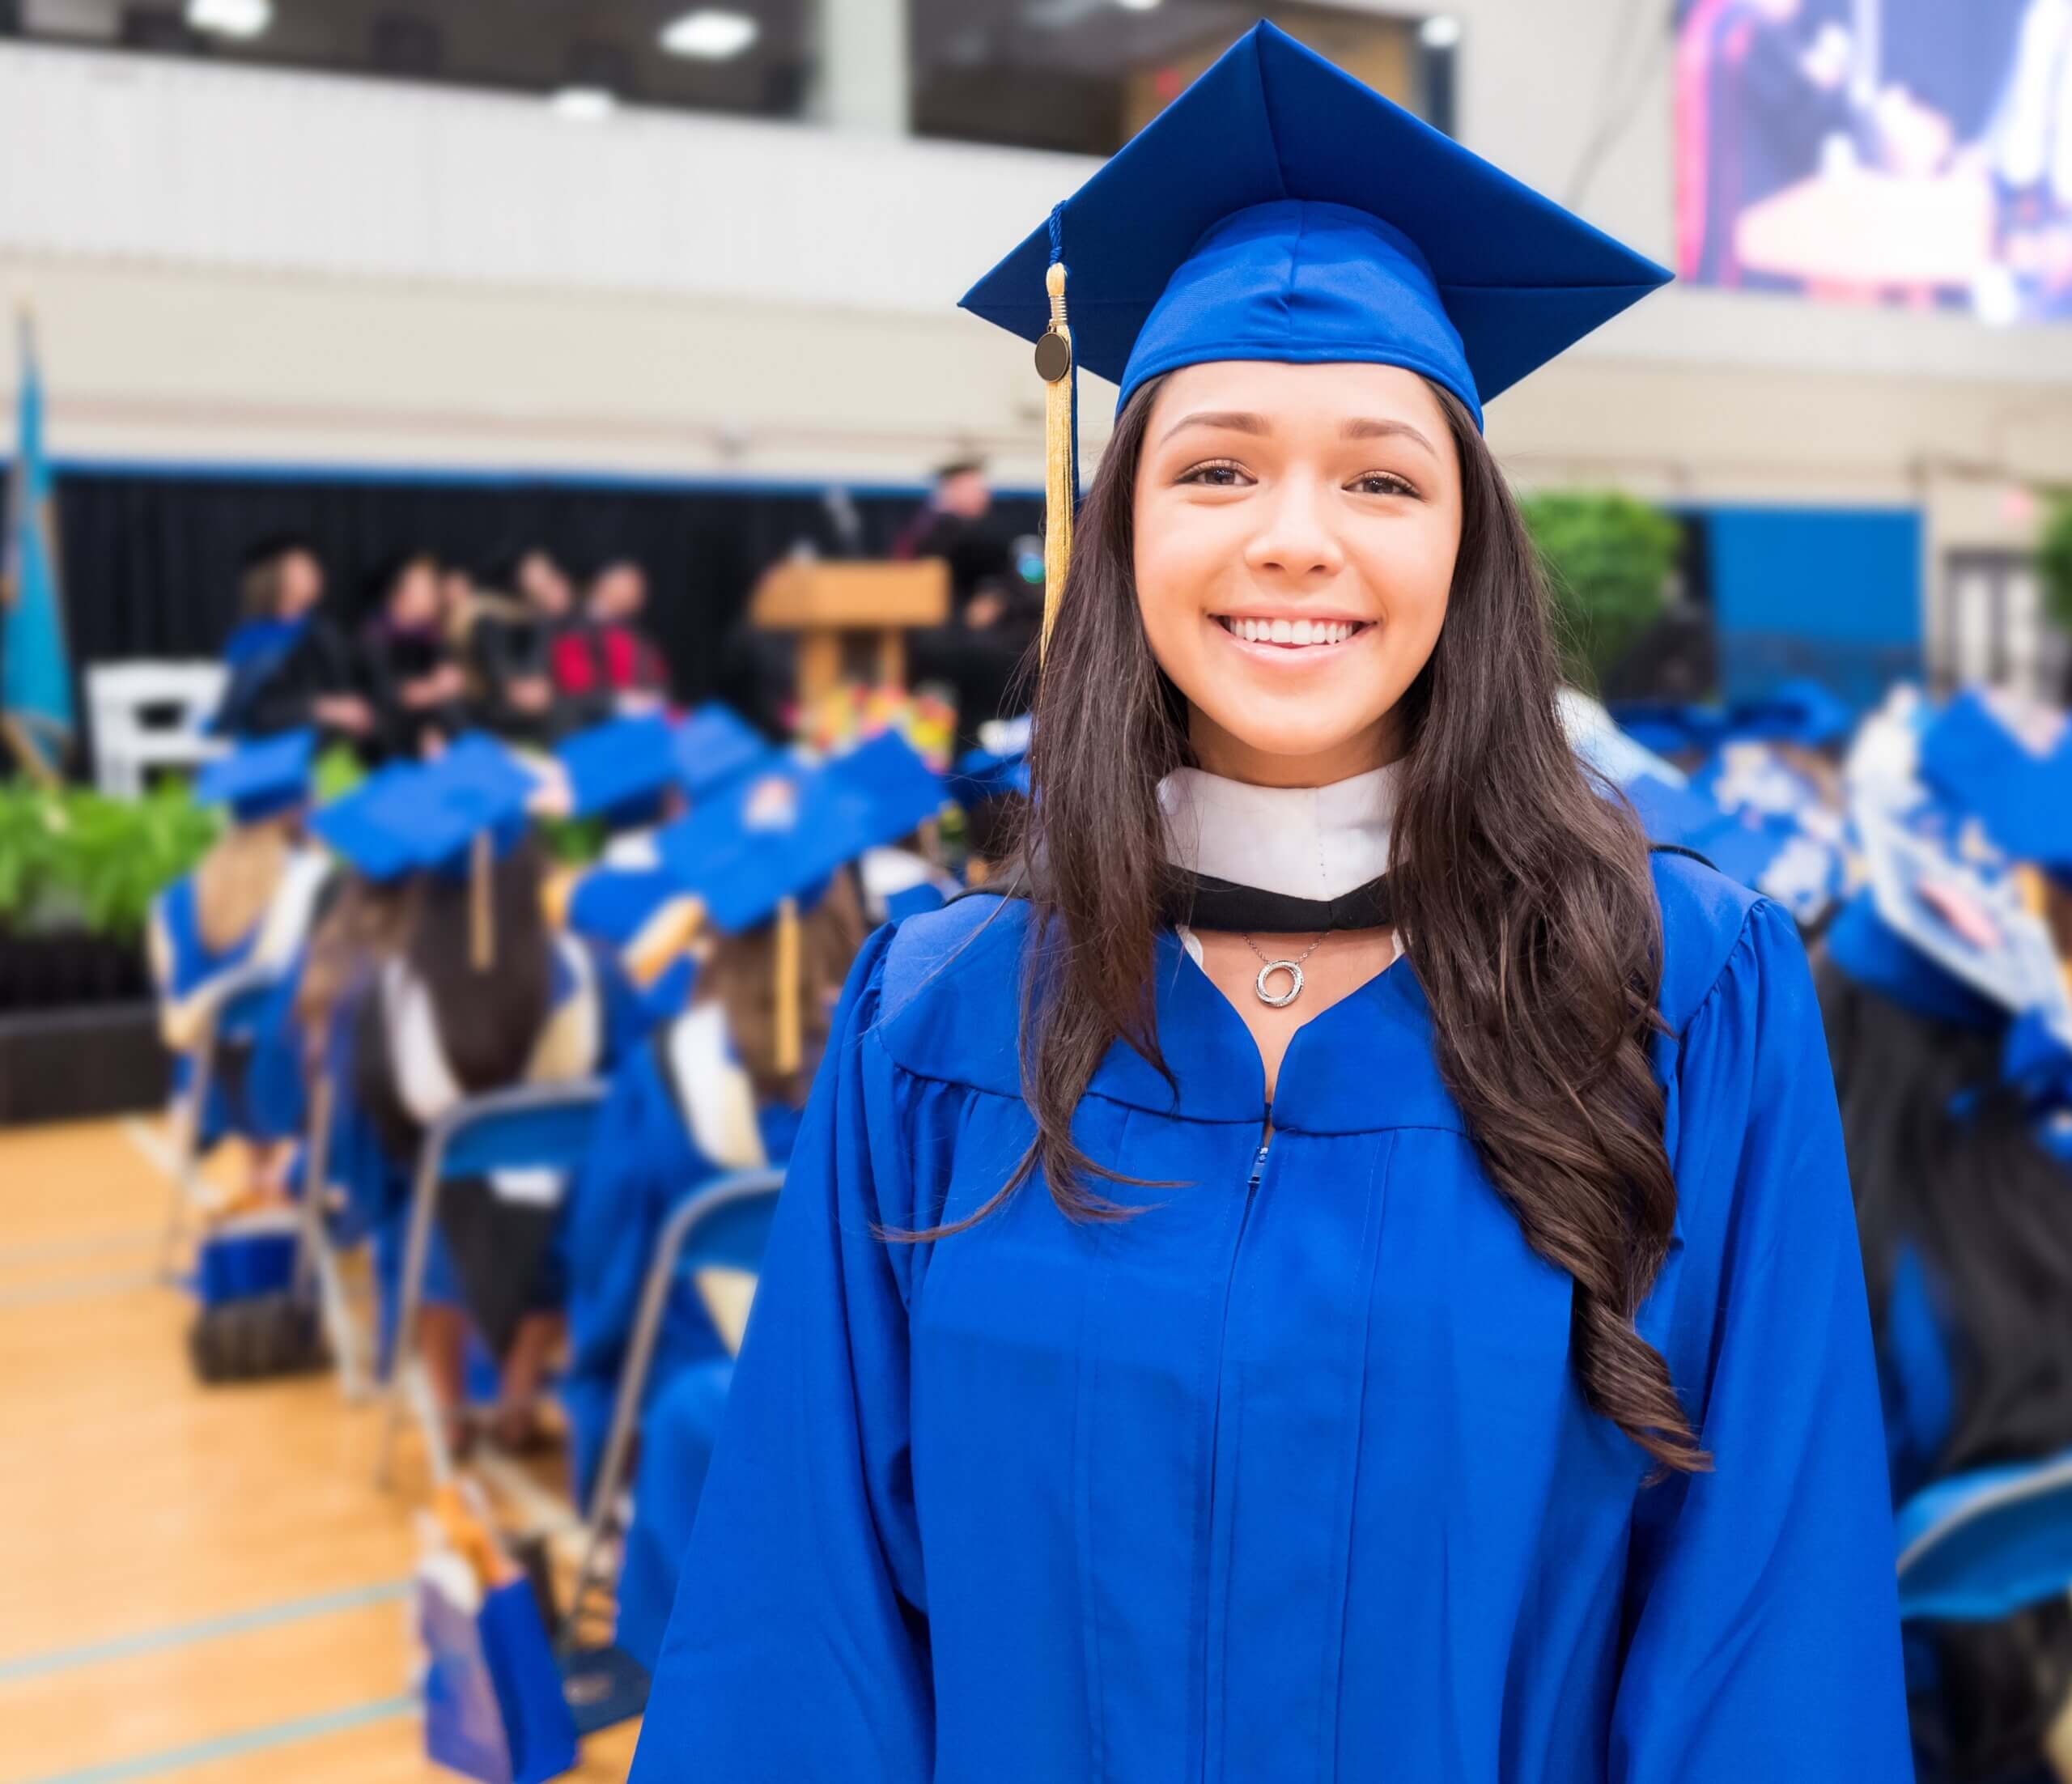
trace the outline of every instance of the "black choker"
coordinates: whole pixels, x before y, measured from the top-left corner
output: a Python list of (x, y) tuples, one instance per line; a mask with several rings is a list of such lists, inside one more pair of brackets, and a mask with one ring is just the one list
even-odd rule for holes
[(1390, 890), (1385, 874), (1331, 900), (1310, 899), (1244, 886), (1176, 868), (1176, 884), (1163, 914), (1169, 923), (1214, 931), (1294, 934), (1392, 927)]

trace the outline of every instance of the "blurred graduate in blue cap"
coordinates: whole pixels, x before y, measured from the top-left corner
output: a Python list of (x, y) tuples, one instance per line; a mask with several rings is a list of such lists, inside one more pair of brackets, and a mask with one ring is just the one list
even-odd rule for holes
[(656, 1020), (665, 1020), (683, 1009), (694, 979), (694, 944), (700, 916), (694, 901), (660, 860), (656, 839), (661, 825), (713, 797), (774, 757), (762, 737), (726, 707), (711, 704), (673, 724), (658, 715), (616, 720), (568, 739), (556, 753), (567, 787), (568, 816), (603, 822), (609, 833), (599, 859), (589, 866), (549, 882), (549, 907), (565, 928), (612, 949)]
[[(352, 1001), (345, 1056), (332, 1060), (345, 1124), (364, 1123), (378, 1141), (377, 1169), (349, 1186), (374, 1240), (388, 1329), (402, 1259), (412, 1170), (425, 1130), (464, 1099), (519, 1085), (565, 1081), (605, 1073), (645, 1026), (639, 1005), (611, 961), (592, 945), (553, 933), (542, 905), (540, 850), (529, 826), (537, 783), (499, 745), (469, 733), (424, 767), (391, 769), (316, 815), (317, 832), (368, 881), (406, 886), (394, 934)], [(523, 1446), (536, 1434), (534, 1400), (561, 1327), (565, 1186), (533, 1183), (491, 1179), (447, 1187), (427, 1272), (422, 1344), (458, 1450), (475, 1434), (464, 1420), (466, 1340), (472, 1329), (501, 1366), (501, 1395), (490, 1434), (505, 1446)]]
[[(206, 767), (195, 784), (197, 801), (227, 808), (227, 827), (193, 872), (167, 888), (153, 901), (147, 933), (148, 954), (160, 1004), (160, 1030), (175, 1061), (175, 1094), (184, 1092), (193, 1069), (192, 1053), (207, 1026), (210, 1006), (234, 973), (284, 971), (303, 943), (329, 873), (329, 857), (306, 843), (304, 823), (310, 794), (315, 734), (304, 729), (243, 745)], [(246, 1086), (248, 1045), (219, 1045), (198, 1138), (205, 1148), (230, 1131), (256, 1133)], [(268, 1168), (255, 1157), (255, 1171)]]
[[(706, 1774), (762, 1778), (1453, 1780), (1457, 1784), (1897, 1784), (1910, 1777), (1879, 1395), (1839, 1126), (1811, 976), (1790, 914), (1682, 856), (1656, 853), (1565, 736), (1545, 587), (1482, 430), (1484, 404), (1663, 282), (1662, 271), (1261, 23), (979, 282), (965, 306), (1034, 343), (1047, 414), (1047, 605), (1023, 846), (986, 890), (883, 929), (858, 958), (792, 1157), (632, 1772), (637, 1784)], [(1076, 514), (1072, 389), (1080, 367), (1120, 384), (1118, 426)]]
[[(604, 1125), (627, 1142), (600, 1153), (581, 1180), (571, 1207), (571, 1369), (563, 1393), (575, 1434), (578, 1492), (588, 1497), (648, 1261), (662, 1226), (683, 1199), (722, 1174), (785, 1162), (830, 1032), (839, 992), (865, 934), (864, 865), (940, 808), (943, 783), (895, 732), (810, 770), (777, 759), (663, 832), (664, 862), (703, 910), (714, 942), (692, 1006), (628, 1060), (616, 1077)], [(671, 1302), (647, 1383), (642, 1457), (619, 1599), (618, 1644), (649, 1667), (658, 1654), (731, 1366), (732, 1346), (710, 1311), (686, 1285)], [(940, 907), (939, 894), (897, 915)]]
[[(2072, 1112), (2072, 998), (2048, 911), (2032, 907), (2014, 879), (1993, 879), (1952, 853), (1947, 841), (1872, 809), (1858, 815), (1870, 878), (1824, 936), (1815, 971), (1841, 1102), (1877, 1343), (1894, 1503), (1972, 1471), (2054, 1456), (2072, 1442), (2072, 1165), (2061, 1148)], [(1910, 1625), (1909, 1669), (1922, 1780), (2045, 1779), (2047, 1735), (2072, 1686), (2072, 1617), (2060, 1588), (2012, 1616)], [(2072, 899), (2060, 896), (2059, 920), (2072, 915)]]

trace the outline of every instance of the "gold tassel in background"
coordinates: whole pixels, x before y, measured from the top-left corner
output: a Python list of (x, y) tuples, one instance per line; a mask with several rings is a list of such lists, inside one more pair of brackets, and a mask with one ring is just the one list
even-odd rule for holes
[(1051, 321), (1035, 347), (1035, 365), (1045, 384), (1046, 503), (1044, 544), (1044, 602), (1038, 656), (1046, 649), (1063, 593), (1071, 550), (1074, 496), (1071, 338), (1065, 304), (1066, 269), (1062, 262), (1053, 262), (1047, 271), (1047, 285), (1051, 303)]
[(788, 1076), (800, 1069), (802, 1047), (800, 1015), (800, 932), (796, 899), (788, 896), (780, 900), (776, 912), (773, 974), (775, 1002), (772, 1049), (774, 1066), (778, 1074)]
[(470, 963), (475, 973), (487, 973), (494, 965), (495, 950), (494, 917), (492, 899), (490, 839), (486, 830), (478, 833), (472, 843), (469, 874)]

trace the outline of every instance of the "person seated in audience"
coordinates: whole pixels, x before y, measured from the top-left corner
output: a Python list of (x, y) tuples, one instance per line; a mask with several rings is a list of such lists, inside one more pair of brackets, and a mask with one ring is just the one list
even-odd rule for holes
[(668, 668), (659, 651), (639, 627), (648, 597), (647, 574), (637, 561), (622, 558), (607, 562), (591, 579), (580, 622), (562, 631), (554, 639), (551, 664), (556, 689), (574, 711), (597, 717), (612, 712), (634, 714), (659, 710), (666, 703), (669, 690)]
[(465, 681), (442, 626), (440, 567), (430, 554), (419, 552), (392, 559), (370, 580), (376, 610), (361, 634), (362, 661), (377, 721), (374, 741), (383, 756), (421, 758), (435, 753), (466, 727)]
[(507, 741), (545, 748), (595, 715), (571, 708), (555, 688), (551, 666), (555, 643), (575, 622), (572, 585), (548, 551), (537, 546), (516, 554), (493, 567), (458, 625), (481, 722)]
[[(597, 949), (550, 932), (541, 906), (541, 854), (527, 818), (535, 783), (497, 744), (471, 733), (426, 767), (394, 766), (316, 818), (318, 831), (372, 879), (414, 881), (391, 954), (359, 987), (342, 1011), (346, 1041), (331, 1064), (348, 1132), (359, 1123), (375, 1137), (374, 1157), (347, 1185), (374, 1241), (387, 1325), (393, 1323), (405, 1259), (413, 1168), (427, 1129), (463, 1100), (515, 1085), (557, 1083), (606, 1073), (644, 1024), (629, 988)], [(418, 1343), (455, 1451), (464, 1451), (477, 1432), (465, 1415), (465, 1356), (470, 1332), (478, 1336), (499, 1367), (499, 1403), (487, 1429), (493, 1441), (520, 1449), (539, 1434), (534, 1402), (560, 1336), (563, 1186), (519, 1173), (446, 1184), (425, 1270)]]
[[(718, 1175), (783, 1162), (830, 1031), (841, 986), (871, 924), (857, 868), (941, 806), (943, 784), (895, 732), (813, 771), (779, 757), (730, 785), (660, 834), (660, 858), (681, 887), (698, 897), (715, 938), (688, 1010), (659, 1030), (617, 1075), (604, 1126), (630, 1143), (601, 1152), (580, 1180), (571, 1209), (571, 1366), (563, 1391), (575, 1435), (578, 1491), (590, 1497), (642, 1289), (661, 1228), (686, 1196)], [(671, 1298), (643, 1390), (643, 1448), (620, 1592), (619, 1646), (652, 1667), (660, 1643), (746, 1304), (709, 1280)]]
[[(1980, 970), (1962, 979), (1892, 920), (1872, 891), (1863, 891), (1832, 924), (1815, 958), (1815, 971), (1833, 1064), (1873, 1318), (1896, 1505), (1945, 1477), (1981, 1467), (2048, 1458), (2072, 1446), (2072, 1162), (2050, 1147), (2033, 1098), (2007, 1071), (2019, 993), (1986, 991), (2003, 972), (1981, 949), (1944, 939), (1943, 959), (1975, 955)], [(2049, 1733), (2072, 1698), (2072, 1608), (2055, 1598), (2006, 1621), (1910, 1623), (1908, 1670), (1919, 1775), (1924, 1784), (2044, 1784)]]
[(231, 737), (265, 737), (313, 726), (325, 737), (362, 745), (372, 737), (375, 716), (359, 686), (353, 652), (339, 630), (319, 610), (325, 591), (325, 572), (312, 548), (299, 537), (279, 537), (263, 542), (247, 552), (239, 586), (242, 618), (226, 643), (223, 656), (231, 677), (214, 728)]
[[(195, 784), (197, 801), (228, 806), (229, 825), (191, 873), (170, 885), (153, 901), (148, 928), (148, 955), (159, 1001), (161, 1034), (175, 1061), (175, 1094), (184, 1095), (198, 1066), (197, 1051), (210, 1031), (214, 1004), (233, 975), (253, 971), (282, 971), (299, 949), (331, 870), (328, 857), (304, 841), (304, 817), (308, 798), (314, 735), (306, 730), (244, 745), (206, 767)], [(264, 1194), (275, 1186), (280, 1160), (268, 1143), (277, 1136), (274, 1123), (258, 1118), (250, 1043), (219, 1039), (210, 1054), (209, 1090), (194, 1141), (203, 1151), (233, 1132), (250, 1142), (247, 1193)]]

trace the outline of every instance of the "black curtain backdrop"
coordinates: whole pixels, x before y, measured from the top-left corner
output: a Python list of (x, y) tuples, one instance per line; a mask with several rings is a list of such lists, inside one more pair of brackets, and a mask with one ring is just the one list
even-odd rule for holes
[[(372, 605), (366, 579), (394, 554), (422, 549), (476, 569), (524, 547), (542, 545), (579, 579), (609, 559), (629, 557), (645, 567), (651, 586), (646, 624), (669, 659), (677, 699), (694, 703), (720, 691), (723, 648), (763, 570), (805, 540), (825, 555), (851, 555), (837, 511), (852, 512), (863, 556), (884, 556), (925, 493), (918, 487), (834, 493), (800, 486), (679, 484), (346, 472), (308, 474), (62, 466), (57, 480), (62, 575), (73, 668), (127, 657), (203, 658), (217, 655), (237, 617), (237, 580), (242, 556), (254, 542), (286, 532), (308, 537), (323, 560), (328, 580), (327, 610), (354, 627)], [(996, 499), (998, 523), (1012, 533), (1039, 530), (1040, 499), (1010, 494)]]

